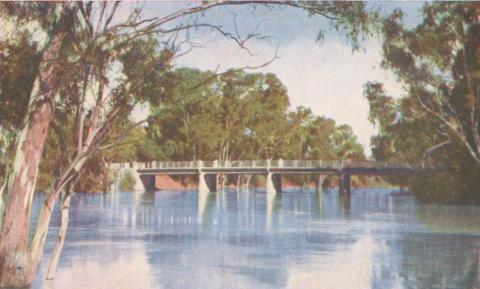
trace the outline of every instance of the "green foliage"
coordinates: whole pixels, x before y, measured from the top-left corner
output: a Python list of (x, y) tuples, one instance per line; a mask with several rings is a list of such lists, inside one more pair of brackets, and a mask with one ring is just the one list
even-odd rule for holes
[(30, 44), (29, 37), (26, 33), (22, 33), (17, 42), (12, 43), (5, 41), (0, 43), (0, 71), (3, 71), (0, 75), (0, 127), (4, 130), (15, 130), (19, 128), (26, 112), (31, 91), (37, 71), (39, 56), (35, 45)]
[[(177, 74), (179, 80), (172, 100), (167, 100), (158, 107), (152, 107), (153, 115), (150, 120), (148, 130), (150, 135), (161, 148), (163, 156), (167, 159), (181, 160), (200, 159), (218, 159), (222, 160), (255, 157), (259, 151), (265, 155), (274, 156), (273, 148), (280, 139), (281, 124), (288, 106), (288, 98), (285, 88), (273, 74), (248, 74), (244, 72), (232, 70), (215, 78), (212, 73), (189, 69), (178, 69)], [(269, 148), (262, 150), (265, 145)]]
[(437, 173), (419, 175), (412, 180), (412, 189), (416, 192), (421, 199), (452, 203), (473, 203), (475, 204), (480, 202), (480, 192), (478, 186), (478, 181), (480, 178), (480, 171), (477, 164), (465, 150), (460, 146), (450, 146), (444, 151), (442, 155), (436, 158), (442, 158), (447, 165), (447, 170)]
[[(158, 147), (158, 158), (166, 160), (185, 160), (200, 159), (204, 160), (269, 159), (344, 159), (365, 160), (363, 148), (358, 142), (351, 128), (346, 125), (337, 126), (333, 120), (314, 115), (309, 108), (298, 107), (296, 111), (288, 112), (289, 101), (286, 89), (274, 74), (247, 73), (233, 70), (218, 76), (210, 72), (204, 72), (193, 69), (183, 68), (176, 71), (178, 82), (171, 100), (165, 100), (160, 106), (153, 107), (147, 130), (148, 136)], [(301, 184), (304, 180), (300, 178), (291, 178), (293, 182)]]
[[(367, 12), (365, 3), (360, 1), (356, 2), (342, 1), (299, 1), (293, 6), (297, 5), (304, 8), (308, 12), (310, 16), (317, 15), (322, 15), (332, 20), (333, 27), (338, 31), (344, 31), (354, 50), (359, 49), (362, 38), (366, 36), (374, 34), (378, 31), (379, 15), (377, 11), (373, 11)], [(323, 40), (323, 30), (320, 30), (317, 36), (317, 40)]]
[[(124, 141), (108, 150), (96, 154), (91, 157), (84, 166), (82, 174), (75, 187), (75, 191), (88, 192), (108, 192), (112, 181), (113, 181), (113, 176), (108, 168), (108, 164), (118, 162), (147, 161), (151, 161), (159, 158), (156, 154), (158, 148), (147, 136), (144, 128), (138, 127), (132, 131)], [(72, 118), (65, 115), (61, 116), (61, 110), (57, 108), (55, 120), (52, 125), (44, 152), (44, 156), (40, 164), (40, 172), (36, 188), (40, 191), (50, 191), (53, 187), (53, 182), (66, 167), (70, 164), (68, 158), (73, 149), (73, 144), (68, 142), (74, 140), (71, 127), (73, 124)], [(118, 138), (126, 129), (132, 125), (132, 121), (127, 120), (117, 124), (110, 129), (109, 138), (114, 140)], [(62, 123), (58, 123), (61, 119)]]
[(21, 125), (24, 118), (30, 97), (30, 93), (36, 76), (39, 57), (37, 50), (36, 45), (30, 43), (28, 33), (20, 33), (16, 41), (0, 40), (0, 139), (0, 180), (4, 179), (9, 156), (13, 148), (14, 140)]
[[(133, 130), (128, 118), (135, 106), (142, 103), (151, 103), (158, 111), (173, 93), (170, 62), (182, 40), (178, 40), (179, 32), (212, 25), (197, 22), (194, 15), (213, 7), (230, 3), (207, 3), (201, 2), (163, 17), (143, 18), (140, 5), (124, 14), (127, 9), (118, 8), (119, 2), (113, 4), (89, 2), (13, 2), (0, 4), (0, 21), (14, 19), (13, 39), (28, 31), (39, 32), (35, 40), (32, 35), (22, 41), (28, 45), (7, 47), (0, 56), (0, 68), (4, 69), (0, 78), (0, 126), (2, 162), (0, 166), (0, 182), (7, 176), (13, 181), (0, 190), (0, 229), (3, 225), (0, 258), (0, 287), (29, 287), (40, 263), (52, 208), (61, 190), (76, 182), (76, 191), (106, 190), (109, 184), (108, 160), (124, 160), (139, 154), (129, 147), (129, 154), (105, 153), (108, 148), (113, 148), (121, 143), (122, 138), (112, 139), (112, 135), (121, 136)], [(256, 125), (269, 121), (273, 126), (278, 120), (269, 111), (285, 111), (288, 100), (285, 90), (277, 79), (270, 75), (248, 75), (240, 71), (232, 71), (223, 75), (207, 89), (213, 111), (209, 133), (211, 145), (198, 144), (205, 154), (214, 153), (222, 160), (240, 158), (243, 154), (256, 152), (259, 145)], [(326, 2), (304, 3), (277, 1), (280, 5), (306, 6), (312, 14), (323, 14), (342, 29), (351, 24), (347, 30), (355, 41), (364, 21), (357, 22), (357, 16), (364, 17), (363, 5), (351, 3), (339, 4)], [(182, 114), (172, 113), (170, 117), (179, 116), (185, 124), (182, 131), (177, 130), (179, 121), (170, 123), (180, 141), (170, 147), (174, 150), (158, 152), (166, 156), (176, 154), (176, 158), (185, 158), (181, 154), (193, 149), (194, 158), (196, 153), (195, 145), (201, 136), (193, 134), (190, 129), (202, 121), (201, 115), (193, 123), (187, 118), (191, 115), (180, 107)], [(40, 188), (54, 188), (41, 204), (37, 220), (30, 215), (37, 179)], [(276, 140), (280, 138), (280, 131), (272, 129), (269, 133), (263, 128), (268, 157), (274, 157), (277, 152)], [(260, 104), (261, 118), (251, 115), (246, 106)], [(18, 143), (12, 145), (12, 131), (21, 126)], [(14, 170), (5, 173), (5, 164), (15, 158)], [(29, 229), (35, 231), (32, 244), (28, 242)], [(39, 62), (34, 43), (38, 44), (42, 52)], [(251, 37), (260, 38), (264, 36), (248, 35), (246, 40), (237, 43), (242, 46)], [(226, 38), (237, 38), (232, 34), (221, 31)], [(190, 34), (186, 33), (186, 43), (190, 40)], [(218, 146), (217, 151), (210, 150), (211, 146)], [(143, 152), (145, 158), (154, 157)], [(146, 35), (155, 35), (159, 38), (150, 38)], [(135, 137), (142, 138), (140, 131)], [(186, 19), (189, 14), (193, 21)]]
[(480, 190), (478, 184), (480, 169), (480, 133), (479, 128), (480, 116), (478, 112), (480, 76), (480, 27), (477, 20), (480, 12), (477, 4), (462, 2), (439, 3), (425, 4), (423, 8), (423, 20), (417, 27), (405, 28), (402, 22), (403, 13), (399, 10), (393, 12), (384, 22), (383, 67), (393, 70), (404, 85), (405, 95), (398, 100), (384, 94), (382, 85), (377, 83), (368, 83), (365, 87), (365, 94), (370, 104), (370, 120), (379, 127), (379, 135), (372, 138), (372, 150), (374, 157), (378, 160), (401, 161), (415, 164), (426, 163), (445, 167), (448, 171), (435, 175), (418, 175), (412, 181), (412, 185), (420, 197), (443, 201), (476, 202), (480, 200)]
[(334, 120), (314, 115), (309, 108), (301, 107), (297, 107), (297, 110), (288, 114), (287, 119), (288, 124), (286, 128), (284, 137), (287, 141), (283, 148), (284, 152), (283, 157), (291, 159), (321, 159), (325, 160), (340, 159), (365, 160), (363, 148), (358, 142), (350, 126), (346, 125), (337, 126)]
[(125, 172), (125, 173), (121, 175), (119, 182), (119, 190), (123, 192), (129, 192), (133, 190), (135, 186), (136, 182), (136, 180), (134, 176), (129, 172)]
[[(312, 126), (304, 127), (290, 120), (287, 111), (289, 103), (286, 89), (274, 74), (247, 73), (233, 69), (217, 77), (211, 72), (182, 69), (174, 72), (170, 63), (176, 51), (169, 43), (160, 42), (161, 38), (129, 28), (134, 23), (124, 23), (110, 31), (106, 22), (103, 29), (99, 26), (94, 33), (91, 23), (93, 10), (102, 8), (92, 3), (73, 4), (65, 3), (7, 3), (0, 5), (1, 20), (10, 19), (18, 25), (13, 37), (0, 42), (0, 114), (0, 180), (4, 178), (6, 166), (17, 130), (22, 126), (37, 71), (42, 49), (47, 47), (49, 36), (61, 30), (66, 33), (59, 56), (55, 61), (57, 80), (55, 86), (54, 116), (40, 167), (38, 186), (40, 190), (49, 190), (79, 153), (77, 145), (78, 125), (81, 116), (85, 116), (83, 135), (84, 139), (90, 127), (102, 126), (95, 122), (95, 106), (102, 95), (110, 90), (113, 95), (103, 104), (99, 119), (105, 119), (113, 115), (112, 122), (105, 125), (98, 137), (99, 141), (88, 150), (88, 160), (77, 186), (83, 190), (106, 190), (106, 180), (94, 185), (95, 175), (105, 175), (106, 162), (141, 161), (164, 159), (238, 159), (294, 157), (313, 158), (342, 156), (352, 158), (361, 158), (363, 154), (350, 130), (341, 127), (334, 136), (320, 135), (330, 121), (312, 117)], [(289, 5), (307, 10), (310, 15), (325, 15), (336, 29), (345, 31), (356, 49), (363, 34), (371, 34), (377, 14), (367, 14), (363, 3), (318, 2), (300, 1)], [(134, 124), (127, 119), (136, 105), (146, 103), (152, 105), (148, 129), (139, 128), (132, 130), (132, 134), (119, 147), (106, 152), (99, 152), (102, 143), (112, 143)], [(59, 23), (58, 12), (62, 7), (72, 11), (64, 20), (71, 24)], [(302, 134), (301, 148), (293, 148), (297, 143), (285, 137), (285, 133), (291, 135)], [(336, 148), (328, 155), (331, 144)], [(86, 90), (93, 94), (86, 96)], [(86, 100), (91, 97), (98, 101)], [(63, 27), (70, 27), (66, 32)]]
[(122, 96), (121, 99), (132, 106), (139, 102), (146, 103), (151, 103), (158, 106), (162, 101), (171, 96), (171, 90), (174, 86), (175, 78), (171, 70), (171, 66), (170, 62), (174, 54), (169, 48), (162, 48), (158, 40), (152, 36), (146, 38), (139, 38), (130, 45), (121, 55), (119, 59), (123, 66), (122, 73), (124, 74), (123, 83), (117, 89)]
[[(294, 111), (288, 113), (286, 117), (287, 124), (282, 135), (283, 142), (280, 148), (282, 158), (286, 159), (327, 160), (347, 159), (358, 160), (365, 160), (363, 148), (358, 142), (350, 126), (346, 125), (337, 126), (334, 120), (319, 116), (314, 115), (310, 109), (300, 106)], [(301, 185), (306, 182), (313, 182), (316, 176), (297, 176), (288, 178), (294, 184)]]

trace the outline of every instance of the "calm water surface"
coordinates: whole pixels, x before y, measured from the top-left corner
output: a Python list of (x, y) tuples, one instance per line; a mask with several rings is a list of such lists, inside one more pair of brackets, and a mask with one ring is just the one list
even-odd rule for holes
[[(230, 191), (213, 194), (200, 194), (195, 191), (166, 191), (146, 193), (78, 194), (72, 200), (70, 226), (56, 281), (44, 281), (39, 277), (32, 288), (70, 289), (79, 288), (108, 289), (173, 288), (382, 288), (480, 288), (479, 266), (480, 236), (480, 207), (427, 204), (416, 201), (413, 196), (397, 195), (386, 189), (355, 189), (350, 198), (340, 197), (335, 189), (317, 193), (313, 191), (292, 190), (271, 197), (261, 192), (240, 192)], [(59, 223), (58, 212), (53, 220), (46, 252), (47, 257), (51, 253)]]

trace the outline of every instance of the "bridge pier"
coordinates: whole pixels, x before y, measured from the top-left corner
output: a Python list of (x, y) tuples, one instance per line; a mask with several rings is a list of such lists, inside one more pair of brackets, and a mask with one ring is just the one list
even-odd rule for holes
[(216, 192), (217, 190), (217, 175), (215, 174), (206, 174), (202, 172), (200, 172), (199, 177), (199, 184), (198, 188), (200, 193)]
[(281, 179), (281, 175), (279, 174), (274, 174), (270, 172), (269, 172), (267, 176), (266, 186), (266, 190), (267, 194), (271, 194), (280, 193), (282, 190)]
[[(156, 190), (155, 179), (155, 175), (139, 175), (139, 178), (143, 186), (144, 190), (149, 191)], [(138, 187), (139, 186), (136, 186), (136, 190)], [(138, 184), (138, 181), (137, 182)]]
[(350, 175), (348, 174), (340, 174), (339, 177), (339, 193), (343, 195), (351, 194), (351, 190)]

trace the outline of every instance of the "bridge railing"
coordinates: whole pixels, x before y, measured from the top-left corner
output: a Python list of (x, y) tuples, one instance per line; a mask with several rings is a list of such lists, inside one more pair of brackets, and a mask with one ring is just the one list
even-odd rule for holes
[(154, 161), (152, 162), (140, 163), (140, 169), (181, 169), (196, 168), (200, 167), (197, 161), (176, 161), (162, 162)]
[(111, 167), (115, 169), (131, 168), (140, 169), (185, 169), (208, 168), (329, 168), (336, 169), (357, 167), (366, 168), (396, 168), (419, 169), (425, 169), (426, 167), (421, 165), (399, 164), (394, 164), (386, 162), (364, 161), (342, 160), (280, 160), (258, 160), (236, 161), (166, 161), (157, 161), (141, 163), (140, 162), (124, 163), (119, 163), (111, 164)]
[(267, 167), (267, 161), (261, 160), (250, 160), (248, 161), (213, 161), (203, 162), (203, 167), (228, 168), (263, 168)]
[(270, 167), (275, 168), (338, 168), (342, 167), (342, 161), (334, 160), (272, 160), (270, 163)]

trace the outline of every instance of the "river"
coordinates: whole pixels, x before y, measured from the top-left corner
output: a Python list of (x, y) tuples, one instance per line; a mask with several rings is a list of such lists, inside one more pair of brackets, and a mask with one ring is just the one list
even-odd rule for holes
[[(195, 191), (168, 191), (137, 193), (93, 194), (76, 194), (72, 200), (68, 235), (55, 280), (45, 282), (39, 276), (32, 287), (45, 289), (82, 288), (96, 289), (183, 288), (322, 288), (330, 289), (369, 288), (480, 288), (480, 206), (443, 205), (420, 202), (410, 195), (398, 194), (392, 189), (354, 189), (351, 197), (340, 197), (336, 190), (325, 190), (319, 193), (312, 190), (290, 190), (273, 196), (260, 192), (243, 192), (229, 191), (212, 194), (200, 194)], [(58, 211), (52, 220), (46, 251), (46, 258), (51, 254), (59, 224)], [(46, 264), (42, 264), (41, 271), (45, 270)]]

